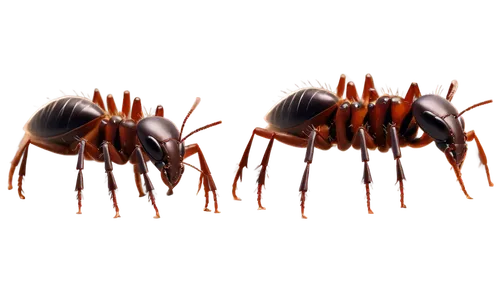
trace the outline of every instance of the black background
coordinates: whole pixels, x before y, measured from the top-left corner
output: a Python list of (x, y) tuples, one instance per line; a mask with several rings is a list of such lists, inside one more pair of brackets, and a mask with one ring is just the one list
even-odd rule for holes
[[(111, 70), (102, 66), (79, 69), (57, 69), (53, 74), (39, 75), (37, 86), (24, 92), (22, 98), (9, 97), (13, 107), (4, 121), (7, 127), (2, 138), (3, 151), (7, 153), (7, 144), (12, 144), (15, 137), (14, 120), (23, 118), (23, 113), (31, 109), (31, 105), (39, 102), (39, 88), (62, 86), (86, 87), (89, 79), (104, 79), (106, 87), (145, 87), (145, 102), (151, 102), (151, 95), (168, 96), (169, 109), (176, 111), (183, 110), (183, 97), (191, 94), (192, 87), (205, 87), (209, 89), (210, 97), (209, 112), (224, 112), (224, 117), (233, 121), (232, 129), (218, 129), (216, 137), (203, 137), (201, 142), (210, 146), (209, 159), (217, 161), (217, 174), (228, 177), (232, 171), (232, 152), (241, 152), (240, 137), (248, 134), (247, 120), (255, 118), (255, 112), (262, 111), (263, 105), (269, 102), (271, 88), (279, 87), (279, 79), (294, 79), (299, 71), (319, 71), (323, 79), (332, 79), (336, 77), (335, 64), (307, 65), (288, 63), (286, 67), (275, 64), (250, 68), (246, 65), (233, 65), (217, 69), (204, 66), (181, 71), (151, 64), (147, 67), (135, 68), (132, 64)], [(390, 161), (377, 161), (377, 218), (359, 217), (359, 187), (351, 183), (351, 176), (360, 172), (351, 168), (351, 161), (321, 161), (321, 169), (314, 169), (313, 178), (315, 184), (313, 201), (314, 223), (330, 226), (339, 221), (363, 219), (382, 220), (391, 218), (408, 220), (419, 219), (437, 220), (454, 216), (459, 220), (468, 217), (490, 217), (499, 201), (498, 192), (481, 193), (481, 209), (463, 209), (463, 201), (456, 201), (456, 187), (447, 183), (447, 170), (439, 167), (440, 154), (434, 153), (411, 153), (405, 161), (409, 167), (411, 176), (417, 176), (418, 185), (410, 185), (410, 199), (417, 199), (417, 209), (410, 209), (408, 218), (399, 218), (399, 210), (391, 208), (391, 177), (392, 167)], [(295, 224), (295, 153), (281, 153), (281, 159), (273, 162), (273, 217), (247, 217), (247, 209), (232, 209), (229, 202), (225, 202), (225, 217), (199, 217), (199, 201), (193, 201), (189, 193), (178, 193), (176, 201), (161, 201), (163, 207), (169, 207), (169, 224), (225, 224), (236, 223), (257, 225), (274, 224)], [(34, 207), (30, 209), (16, 209), (14, 201), (8, 200), (6, 193), (0, 193), (0, 223), (32, 223), (49, 222), (54, 225), (71, 225), (68, 208), (72, 195), (72, 161), (40, 161), (38, 153), (34, 152), (31, 161), (33, 171), (30, 175), (35, 186), (42, 186), (33, 195)], [(431, 80), (447, 79), (450, 71), (464, 72), (468, 88), (464, 97), (458, 97), (458, 103), (472, 103), (472, 95), (485, 97), (493, 95), (489, 85), (488, 78), (459, 62), (437, 65), (430, 65), (416, 62), (400, 64), (377, 61), (377, 79), (400, 79), (402, 85), (411, 79), (425, 79), (426, 87), (430, 87)], [(481, 135), (489, 137), (489, 152), (496, 152), (495, 113), (474, 113), (473, 118), (481, 121)], [(143, 225), (143, 217), (151, 210), (142, 208), (143, 202), (129, 198), (129, 225)], [(88, 203), (92, 213), (88, 224), (103, 224), (103, 197), (93, 195)], [(89, 192), (99, 192), (104, 189), (103, 169), (90, 169), (87, 173)], [(345, 71), (359, 71), (360, 64), (344, 64)], [(474, 190), (478, 189), (481, 178), (475, 177), (473, 182)], [(122, 191), (122, 196), (133, 194)], [(6, 161), (1, 166), (8, 166)]]

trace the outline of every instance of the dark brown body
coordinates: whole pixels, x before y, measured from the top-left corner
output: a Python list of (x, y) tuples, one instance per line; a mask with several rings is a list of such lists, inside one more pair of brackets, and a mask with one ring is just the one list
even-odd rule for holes
[[(369, 185), (372, 181), (368, 163), (369, 159), (368, 151), (377, 149), (383, 153), (391, 149), (396, 163), (396, 171), (401, 193), (401, 207), (405, 209), (403, 188), (404, 172), (400, 161), (401, 155), (400, 147), (410, 146), (416, 148), (423, 147), (434, 141), (446, 155), (456, 173), (463, 190), (469, 199), (459, 173), (467, 149), (465, 142), (475, 140), (479, 148), (481, 161), (485, 165), (490, 185), (492, 185), (489, 175), (486, 157), (474, 131), (465, 132), (463, 120), (450, 102), (458, 86), (456, 80), (452, 82), (446, 100), (436, 95), (421, 96), (417, 83), (412, 83), (404, 98), (397, 95), (387, 95), (379, 96), (374, 87), (373, 78), (368, 74), (365, 80), (362, 96), (359, 97), (353, 82), (347, 83), (346, 98), (343, 98), (345, 87), (345, 76), (341, 75), (336, 94), (324, 88), (303, 88), (288, 95), (275, 105), (264, 118), (270, 124), (265, 128), (255, 129), (245, 150), (233, 183), (233, 197), (237, 201), (236, 191), (238, 178), (242, 179), (242, 169), (247, 166), (249, 153), (254, 135), (271, 139), (262, 160), (258, 183), (257, 197), (259, 209), (265, 209), (261, 203), (261, 193), (265, 180), (265, 175), (274, 139), (291, 146), (307, 148), (305, 158), (306, 166), (300, 187), (302, 215), (304, 219), (304, 203), (308, 184), (309, 166), (312, 162), (314, 148), (327, 150), (336, 145), (339, 150), (344, 151), (351, 147), (361, 151), (361, 160), (364, 164), (363, 181), (366, 187), (368, 213), (371, 213)], [(425, 132), (420, 138), (416, 138), (420, 126)]]
[[(108, 186), (116, 212), (115, 217), (119, 217), (119, 210), (116, 200), (115, 191), (117, 187), (112, 172), (112, 163), (123, 165), (129, 162), (134, 166), (135, 180), (140, 196), (147, 194), (155, 209), (157, 218), (159, 214), (152, 191), (153, 187), (147, 174), (148, 170), (146, 165), (146, 161), (153, 161), (161, 173), (162, 179), (169, 188), (168, 195), (173, 194), (172, 190), (179, 181), (184, 170), (183, 159), (195, 154), (199, 155), (201, 168), (200, 185), (204, 183), (206, 195), (206, 203), (205, 210), (208, 211), (208, 195), (210, 191), (214, 193), (215, 211), (218, 212), (215, 192), (216, 188), (201, 150), (196, 143), (185, 147), (183, 141), (194, 132), (182, 139), (181, 134), (173, 122), (163, 117), (163, 106), (157, 106), (155, 117), (143, 117), (141, 102), (139, 98), (135, 98), (131, 109), (130, 92), (125, 92), (121, 111), (117, 110), (113, 97), (108, 94), (107, 101), (107, 111), (98, 89), (95, 89), (93, 101), (77, 96), (69, 96), (60, 98), (50, 102), (35, 113), (25, 126), (25, 135), (21, 142), (20, 147), (13, 161), (9, 176), (9, 189), (12, 189), (12, 180), (15, 169), (23, 156), (23, 160), (19, 173), (18, 190), (20, 198), (24, 199), (22, 187), (22, 178), (25, 174), (27, 152), (29, 143), (57, 154), (68, 155), (78, 155), (77, 169), (79, 173), (76, 186), (77, 196), (79, 203), (79, 213), (81, 213), (81, 192), (83, 188), (83, 177), (82, 173), (84, 160), (94, 160), (100, 162), (104, 162), (105, 170), (108, 175)], [(155, 147), (161, 149), (156, 153), (159, 157), (155, 159), (151, 154)], [(146, 192), (143, 192), (141, 175), (144, 177)], [(157, 145), (152, 148), (149, 140), (155, 140)], [(189, 115), (199, 102), (198, 98)]]
[[(118, 164), (125, 164), (130, 160), (135, 147), (138, 143), (136, 134), (137, 122), (143, 118), (142, 111), (133, 118), (121, 111), (111, 110), (107, 112), (97, 104), (83, 97), (75, 96), (69, 96), (54, 100), (39, 110), (25, 125), (26, 136), (30, 138), (31, 144), (55, 153), (65, 155), (75, 155), (79, 152), (77, 146), (81, 139), (85, 139), (87, 147), (92, 146), (98, 149), (104, 142), (109, 142), (117, 152), (118, 156), (111, 156), (111, 162)], [(95, 154), (93, 149), (87, 149), (84, 153), (86, 160), (93, 160), (104, 163), (104, 159), (99, 153)]]
[[(344, 151), (352, 147), (359, 149), (359, 143), (353, 145), (353, 138), (359, 128), (367, 126), (366, 131), (371, 138), (367, 143), (369, 149), (378, 149), (383, 152), (387, 152), (391, 146), (390, 137), (387, 131), (390, 124), (395, 126), (398, 133), (400, 146), (407, 146), (416, 136), (418, 127), (411, 113), (411, 105), (401, 97), (385, 95), (365, 104), (356, 98), (341, 99), (331, 91), (317, 88), (306, 88), (295, 92), (284, 98), (271, 109), (265, 118), (269, 125), (267, 129), (288, 134), (307, 139), (311, 130), (317, 130), (319, 138), (315, 146), (326, 151), (336, 144), (338, 149)], [(292, 117), (301, 119), (292, 121)]]

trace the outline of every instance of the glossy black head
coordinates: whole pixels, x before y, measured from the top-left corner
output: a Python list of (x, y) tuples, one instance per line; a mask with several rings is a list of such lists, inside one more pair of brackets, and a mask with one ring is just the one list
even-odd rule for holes
[(141, 119), (137, 125), (137, 136), (144, 150), (147, 154), (152, 163), (156, 166), (161, 173), (162, 180), (169, 188), (168, 195), (172, 194), (172, 190), (178, 183), (184, 171), (184, 167), (182, 163), (184, 155), (185, 149), (184, 143), (179, 141), (179, 131), (175, 125), (169, 119), (154, 116)]
[(456, 108), (447, 100), (439, 96), (430, 94), (431, 95), (425, 95), (419, 98), (413, 103), (412, 112), (418, 124), (426, 134), (433, 138), (438, 148), (444, 152), (450, 152), (457, 166), (461, 166), (465, 159), (467, 150), (466, 137), (464, 130), (464, 122), (462, 118), (458, 116), (459, 114)]

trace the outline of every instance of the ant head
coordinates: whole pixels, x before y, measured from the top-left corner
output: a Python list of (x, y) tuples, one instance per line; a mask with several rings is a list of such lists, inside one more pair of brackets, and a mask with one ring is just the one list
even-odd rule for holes
[(445, 153), (449, 153), (455, 162), (456, 165), (460, 167), (465, 159), (467, 148), (466, 138), (464, 128), (464, 122), (457, 110), (449, 101), (437, 95), (429, 94), (419, 98), (413, 103), (412, 112), (418, 124), (423, 131), (433, 138), (438, 148)]
[(184, 167), (182, 163), (185, 151), (184, 143), (178, 140), (179, 136), (179, 132), (175, 125), (169, 120), (165, 118), (156, 116), (142, 119), (137, 125), (137, 136), (141, 145), (151, 161), (161, 173), (161, 177), (163, 181), (169, 188), (168, 195), (173, 194), (172, 190), (178, 183), (184, 171)]

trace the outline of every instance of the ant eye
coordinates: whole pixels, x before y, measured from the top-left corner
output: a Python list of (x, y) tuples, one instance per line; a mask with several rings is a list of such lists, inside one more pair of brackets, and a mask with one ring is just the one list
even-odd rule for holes
[(429, 111), (425, 111), (419, 116), (415, 116), (417, 120), (419, 126), (435, 140), (445, 141), (451, 137), (451, 136), (448, 124), (442, 119)]
[(146, 141), (144, 142), (143, 146), (145, 150), (151, 158), (157, 161), (162, 160), (163, 156), (163, 152), (161, 147), (157, 140), (151, 136), (147, 136), (149, 137), (146, 137)]

